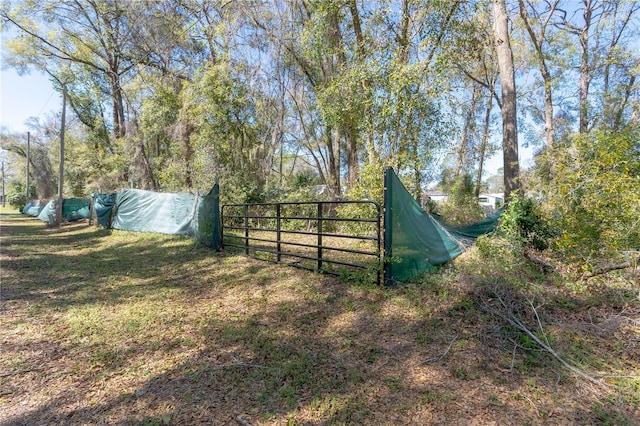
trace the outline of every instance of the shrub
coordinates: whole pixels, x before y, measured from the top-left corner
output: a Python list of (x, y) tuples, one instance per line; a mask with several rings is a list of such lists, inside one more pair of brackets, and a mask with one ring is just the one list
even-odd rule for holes
[(11, 184), (6, 196), (7, 196), (7, 200), (11, 206), (15, 208), (21, 212), (27, 204), (26, 196), (23, 184), (15, 182), (11, 183)]
[(617, 133), (599, 131), (588, 135), (577, 135), (556, 146), (539, 156), (536, 179), (543, 206), (555, 229), (560, 231), (554, 241), (554, 248), (571, 260), (593, 264), (619, 259), (626, 250), (638, 250), (640, 246), (640, 137), (638, 129)]
[(451, 193), (448, 201), (441, 206), (440, 210), (442, 218), (449, 224), (454, 226), (467, 225), (479, 221), (484, 217), (484, 213), (475, 195), (472, 180), (469, 175), (463, 175), (457, 177), (454, 182), (451, 189)]
[(547, 222), (542, 216), (534, 200), (526, 197), (521, 197), (516, 193), (511, 195), (511, 199), (507, 208), (501, 215), (498, 230), (498, 234), (513, 241), (517, 241), (527, 246), (532, 247), (538, 250), (545, 250), (548, 246), (548, 241), (553, 235), (550, 227)]

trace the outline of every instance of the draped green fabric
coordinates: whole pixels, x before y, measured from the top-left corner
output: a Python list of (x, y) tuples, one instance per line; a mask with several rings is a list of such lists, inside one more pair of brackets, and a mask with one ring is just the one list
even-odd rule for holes
[(97, 221), (102, 227), (106, 228), (110, 228), (111, 224), (111, 214), (116, 201), (117, 193), (110, 194), (91, 194), (94, 201), (94, 209)]
[(392, 168), (386, 168), (385, 173), (384, 227), (385, 267), (385, 280), (387, 285), (408, 280), (426, 271), (455, 258), (480, 235), (493, 231), (497, 225), (499, 213), (490, 216), (475, 224), (462, 227), (453, 227), (445, 224), (424, 210), (405, 188), (395, 173)]
[(38, 201), (40, 200), (34, 200), (36, 201), (31, 201), (27, 203), (25, 207), (23, 208), (22, 213), (30, 216), (37, 217), (40, 213), (46, 204), (46, 200), (45, 202)]
[(134, 189), (125, 190), (114, 194), (93, 194), (95, 210), (98, 223), (103, 227), (124, 230), (143, 232), (153, 232), (194, 237), (201, 243), (217, 250), (221, 248), (221, 238), (219, 208), (219, 188), (217, 184), (205, 195), (198, 193), (159, 193), (150, 191)]
[[(90, 199), (86, 198), (69, 198), (67, 199), (63, 199), (62, 210), (62, 217), (64, 221), (74, 221), (90, 218)], [(53, 200), (48, 202), (38, 215), (38, 219), (43, 221), (48, 222), (50, 217), (55, 217), (57, 200)]]
[(111, 226), (114, 229), (181, 235), (194, 236), (192, 225), (196, 209), (197, 196), (190, 193), (158, 193), (150, 191), (135, 189), (129, 189), (117, 193), (115, 207), (115, 212), (112, 217)]

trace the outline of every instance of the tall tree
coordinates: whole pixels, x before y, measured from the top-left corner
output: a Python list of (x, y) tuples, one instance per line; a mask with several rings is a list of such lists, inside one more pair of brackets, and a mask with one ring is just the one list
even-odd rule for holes
[(505, 0), (493, 0), (493, 8), (495, 44), (500, 72), (500, 77), (502, 97), (502, 110), (503, 134), (502, 138), (504, 169), (505, 200), (509, 200), (510, 194), (520, 188), (518, 148), (516, 91), (515, 80), (515, 72), (508, 25), (508, 18)]
[[(546, 146), (551, 147), (554, 141), (555, 132), (553, 112), (553, 80), (547, 58), (547, 54), (545, 47), (549, 42), (547, 38), (547, 30), (552, 19), (558, 7), (560, 0), (547, 1), (543, 2), (545, 8), (541, 11), (529, 0), (519, 0), (519, 8), (520, 16), (524, 24), (532, 44), (537, 65), (543, 81), (544, 89), (544, 127)], [(538, 30), (534, 30), (534, 22), (538, 23)]]
[(129, 52), (133, 35), (133, 29), (124, 10), (118, 1), (97, 0), (27, 1), (18, 5), (16, 9), (2, 9), (2, 18), (14, 26), (22, 36), (7, 43), (11, 53), (12, 62), (16, 65), (32, 65), (46, 70), (62, 78), (73, 75), (73, 69), (90, 72), (96, 80), (103, 81), (111, 101), (111, 117), (114, 137), (122, 137), (126, 134), (125, 97), (123, 90), (123, 78), (133, 70), (134, 65), (129, 58)]

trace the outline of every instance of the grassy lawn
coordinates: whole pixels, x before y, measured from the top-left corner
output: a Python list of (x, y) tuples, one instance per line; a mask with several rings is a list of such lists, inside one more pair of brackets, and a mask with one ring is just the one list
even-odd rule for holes
[[(120, 424), (130, 425), (242, 424), (238, 419), (252, 425), (309, 424), (591, 424), (640, 425), (640, 272), (627, 271), (583, 281), (537, 271), (533, 265), (517, 262), (498, 272), (481, 261), (475, 249), (416, 283), (390, 288), (349, 281), (243, 257), (235, 252), (214, 253), (186, 238), (106, 230), (79, 221), (53, 230), (36, 219), (1, 211), (0, 425)], [(517, 317), (542, 341), (548, 343), (558, 356), (599, 383), (594, 383), (572, 371), (506, 319)]]

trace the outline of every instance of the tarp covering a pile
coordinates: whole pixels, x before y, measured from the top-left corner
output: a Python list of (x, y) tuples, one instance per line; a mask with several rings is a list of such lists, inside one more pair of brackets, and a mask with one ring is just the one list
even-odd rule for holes
[(412, 278), (425, 271), (452, 260), (463, 252), (464, 247), (470, 245), (479, 236), (492, 231), (496, 228), (499, 214), (492, 215), (475, 224), (463, 227), (452, 227), (446, 225), (422, 209), (419, 204), (404, 187), (392, 168), (387, 168), (384, 175), (385, 189), (385, 232), (384, 236), (385, 256), (385, 276), (386, 284), (405, 281)]
[(23, 208), (22, 213), (30, 216), (37, 217), (47, 202), (45, 201), (35, 200), (27, 203), (25, 207)]
[(96, 217), (98, 223), (105, 228), (110, 228), (111, 224), (111, 215), (114, 204), (115, 205), (117, 194), (113, 193), (111, 194), (91, 194), (94, 201), (94, 210)]
[(123, 230), (191, 236), (206, 246), (216, 249), (221, 249), (221, 238), (219, 220), (219, 188), (217, 183), (207, 195), (187, 193), (161, 193), (136, 189), (129, 189), (113, 194), (93, 194), (97, 222), (104, 227)]
[[(80, 198), (70, 198), (68, 199), (63, 199), (62, 212), (62, 217), (64, 221), (75, 221), (83, 219), (88, 219), (90, 216), (90, 199)], [(56, 210), (57, 200), (50, 200), (40, 212), (37, 217), (40, 220), (48, 222), (50, 217), (55, 218)]]
[(144, 232), (155, 232), (169, 234), (194, 236), (193, 220), (197, 205), (197, 196), (189, 193), (159, 193), (135, 189), (129, 189), (117, 193), (115, 207), (115, 212), (111, 222), (111, 228), (116, 229)]

